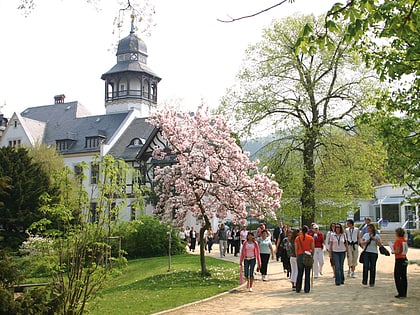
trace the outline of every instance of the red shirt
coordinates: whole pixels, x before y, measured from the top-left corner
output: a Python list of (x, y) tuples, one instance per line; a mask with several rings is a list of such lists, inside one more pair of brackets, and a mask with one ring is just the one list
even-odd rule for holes
[(397, 237), (397, 238), (394, 244), (394, 248), (395, 258), (397, 259), (404, 258), (404, 259), (406, 258), (406, 254), (404, 252), (404, 246), (406, 250), (407, 248), (407, 240), (403, 237)]
[[(323, 248), (324, 242), (324, 238), (323, 233), (319, 231), (319, 232), (313, 234), (312, 236), (314, 237), (315, 247), (316, 248)], [(315, 238), (314, 234), (317, 234), (317, 237)]]

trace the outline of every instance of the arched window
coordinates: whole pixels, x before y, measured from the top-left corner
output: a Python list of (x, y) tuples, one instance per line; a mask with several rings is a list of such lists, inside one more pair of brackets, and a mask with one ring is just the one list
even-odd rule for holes
[(150, 85), (148, 80), (144, 80), (143, 83), (143, 92), (142, 94), (143, 98), (149, 98), (149, 93)]

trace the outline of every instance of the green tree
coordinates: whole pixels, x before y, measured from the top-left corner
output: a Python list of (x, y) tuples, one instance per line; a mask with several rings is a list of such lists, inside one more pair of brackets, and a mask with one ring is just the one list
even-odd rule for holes
[[(374, 92), (372, 74), (360, 62), (357, 55), (353, 54), (345, 40), (345, 33), (340, 33), (320, 50), (311, 48), (296, 50), (301, 34), (323, 28), (323, 20), (308, 16), (295, 16), (273, 24), (271, 28), (264, 30), (262, 41), (247, 49), (246, 62), (238, 77), (239, 81), (238, 88), (231, 90), (220, 108), (221, 113), (234, 115), (240, 127), (250, 132), (260, 129), (279, 131), (280, 135), (288, 134), (290, 144), (289, 151), (299, 151), (302, 159), (302, 190), (299, 197), (303, 224), (309, 224), (314, 221), (316, 211), (316, 173), (317, 149), (324, 145), (323, 141), (328, 138), (328, 130), (332, 127), (350, 131), (353, 118), (365, 109), (369, 95)], [(290, 132), (291, 128), (300, 132)]]
[(420, 0), (385, 0), (381, 1), (373, 0), (352, 0), (345, 3), (336, 3), (326, 15), (325, 28), (322, 32), (310, 32), (303, 34), (296, 48), (306, 50), (310, 47), (314, 49), (324, 46), (326, 42), (330, 41), (331, 35), (337, 32), (337, 24), (346, 23), (346, 41), (359, 51), (365, 62), (376, 70), (382, 81), (392, 87), (385, 93), (378, 95), (374, 102), (377, 106), (377, 112), (369, 117), (369, 123), (373, 124), (378, 128), (388, 152), (388, 169), (391, 180), (397, 183), (409, 185), (418, 196), (420, 192), (420, 186), (418, 166), (420, 158), (417, 148), (419, 142), (420, 126), (419, 120), (420, 106), (419, 98), (420, 92)]
[[(385, 157), (385, 151), (375, 132), (370, 127), (363, 125), (358, 125), (351, 134), (339, 128), (330, 128), (328, 136), (321, 139), (323, 145), (317, 149), (317, 158), (315, 162), (316, 179), (315, 184), (315, 194), (316, 210), (314, 222), (325, 223), (345, 219), (350, 212), (357, 208), (355, 203), (361, 199), (371, 198), (374, 186), (385, 183), (384, 161)], [(289, 224), (294, 224), (300, 215), (300, 206), (299, 197), (302, 192), (303, 159), (300, 151), (295, 150), (291, 142), (286, 139), (291, 138), (283, 134), (282, 140), (270, 143), (260, 151), (259, 156), (264, 164), (275, 174), (275, 180), (282, 183), (284, 191), (282, 198), (282, 206), (278, 215), (284, 221)], [(292, 131), (293, 134), (299, 131)]]
[[(98, 157), (93, 161), (98, 165), (100, 171), (95, 189), (94, 199), (95, 203), (91, 204), (92, 197), (87, 193), (83, 184), (86, 163), (81, 163), (82, 172), (73, 175), (69, 170), (65, 169), (57, 177), (57, 182), (63, 189), (61, 198), (50, 199), (48, 195), (44, 195), (42, 199), (43, 203), (41, 210), (50, 217), (55, 217), (64, 225), (61, 233), (55, 235), (56, 249), (58, 263), (52, 272), (53, 294), (60, 302), (61, 307), (60, 314), (83, 314), (87, 302), (91, 300), (102, 285), (112, 269), (113, 261), (121, 256), (119, 252), (117, 256), (112, 255), (110, 242), (118, 223), (119, 212), (127, 205), (127, 197), (124, 189), (128, 179), (135, 178), (134, 170), (128, 167), (124, 161), (116, 160), (110, 155)], [(47, 220), (42, 220), (32, 226), (33, 230), (50, 232), (46, 227), (51, 223)], [(135, 189), (138, 202), (132, 203), (132, 207), (144, 207), (140, 186)], [(71, 181), (74, 177), (76, 181), (77, 198), (73, 198), (75, 185)]]
[(0, 178), (8, 178), (8, 186), (2, 188), (1, 195), (2, 206), (0, 204), (0, 225), (2, 228), (1, 233), (3, 237), (0, 247), (9, 247), (16, 250), (19, 245), (27, 236), (25, 232), (33, 222), (40, 220), (44, 216), (39, 210), (40, 204), (39, 197), (46, 192), (50, 192), (50, 178), (39, 163), (35, 162), (29, 155), (28, 150), (24, 148), (1, 147), (0, 150)]

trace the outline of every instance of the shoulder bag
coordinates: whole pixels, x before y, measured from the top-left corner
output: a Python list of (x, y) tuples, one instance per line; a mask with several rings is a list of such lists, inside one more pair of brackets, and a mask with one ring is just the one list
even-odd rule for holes
[(360, 255), (359, 259), (359, 263), (364, 264), (364, 262), (366, 254), (366, 249), (369, 245), (371, 241), (370, 239), (369, 241), (364, 248)]

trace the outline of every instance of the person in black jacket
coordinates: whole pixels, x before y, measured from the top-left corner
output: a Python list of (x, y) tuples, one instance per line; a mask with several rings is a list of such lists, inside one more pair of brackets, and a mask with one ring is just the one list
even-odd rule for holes
[(196, 245), (197, 237), (197, 233), (194, 228), (195, 227), (191, 227), (190, 234), (190, 251), (194, 252)]

